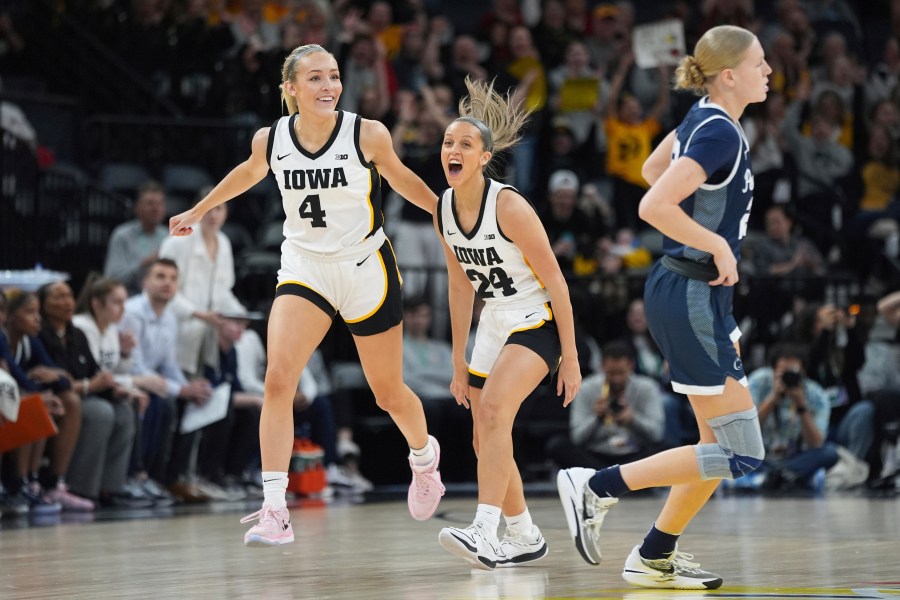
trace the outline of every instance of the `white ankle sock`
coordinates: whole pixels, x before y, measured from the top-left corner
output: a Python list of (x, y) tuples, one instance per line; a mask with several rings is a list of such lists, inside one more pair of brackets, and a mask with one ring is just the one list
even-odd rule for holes
[(499, 524), (501, 513), (501, 508), (495, 506), (484, 504), (478, 504), (474, 523), (482, 523), (489, 532), (496, 538), (497, 531)]
[(508, 516), (504, 515), (507, 529), (517, 533), (529, 534), (532, 532), (533, 524), (532, 518), (528, 509), (526, 508), (524, 512), (516, 516)]
[(421, 467), (427, 466), (432, 464), (436, 458), (436, 454), (433, 446), (430, 442), (430, 437), (427, 444), (421, 449), (414, 449), (410, 448), (410, 455), (414, 466)]
[(288, 476), (286, 472), (266, 472), (262, 472), (264, 499), (264, 504), (268, 505), (274, 508), (286, 508), (286, 501), (285, 497), (288, 480)]

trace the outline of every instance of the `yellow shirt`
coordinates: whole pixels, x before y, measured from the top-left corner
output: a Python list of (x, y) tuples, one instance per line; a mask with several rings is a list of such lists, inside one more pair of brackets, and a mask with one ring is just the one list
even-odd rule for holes
[(606, 163), (607, 173), (644, 188), (650, 188), (641, 173), (643, 164), (652, 152), (652, 141), (662, 128), (660, 124), (654, 117), (637, 124), (629, 124), (615, 118), (607, 118), (605, 122), (608, 144)]
[(880, 211), (885, 209), (891, 201), (894, 195), (900, 188), (900, 170), (896, 167), (890, 167), (878, 162), (870, 161), (863, 166), (862, 177), (864, 184), (864, 194), (860, 202), (860, 209), (870, 211)]
[(516, 78), (521, 81), (530, 70), (537, 69), (537, 74), (524, 101), (524, 105), (529, 113), (538, 111), (544, 108), (547, 98), (547, 90), (546, 75), (543, 66), (537, 58), (531, 57), (524, 57), (514, 61), (508, 66), (507, 71)]

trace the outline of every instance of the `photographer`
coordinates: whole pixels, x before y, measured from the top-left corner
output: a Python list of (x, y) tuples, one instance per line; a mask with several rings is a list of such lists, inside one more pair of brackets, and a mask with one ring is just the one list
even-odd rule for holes
[(770, 367), (759, 368), (751, 374), (749, 380), (751, 396), (758, 409), (766, 455), (762, 469), (766, 474), (765, 489), (813, 488), (812, 480), (817, 470), (831, 468), (838, 460), (837, 447), (825, 441), (830, 414), (830, 404), (821, 386), (807, 377), (804, 371), (805, 353), (800, 346), (782, 342), (773, 347), (770, 353)]
[(602, 349), (602, 371), (583, 380), (582, 386), (569, 407), (569, 434), (552, 437), (547, 444), (547, 452), (561, 468), (584, 467), (598, 469), (617, 464), (624, 464), (655, 453), (663, 436), (665, 421), (662, 395), (658, 384), (651, 378), (634, 373), (635, 360), (629, 345), (624, 342), (611, 342)]

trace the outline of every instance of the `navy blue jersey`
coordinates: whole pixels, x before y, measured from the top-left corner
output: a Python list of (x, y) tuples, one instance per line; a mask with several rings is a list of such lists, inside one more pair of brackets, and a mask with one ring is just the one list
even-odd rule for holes
[[(746, 235), (753, 194), (754, 183), (749, 156), (749, 145), (739, 123), (735, 123), (722, 107), (709, 101), (709, 97), (703, 97), (691, 108), (677, 129), (672, 154), (673, 161), (684, 155), (696, 161), (707, 174), (707, 181), (679, 205), (692, 219), (704, 227), (719, 234), (727, 240), (735, 256), (740, 260), (740, 240)], [(683, 258), (703, 263), (712, 262), (712, 254), (684, 245), (665, 236), (663, 249), (665, 254), (677, 258)]]

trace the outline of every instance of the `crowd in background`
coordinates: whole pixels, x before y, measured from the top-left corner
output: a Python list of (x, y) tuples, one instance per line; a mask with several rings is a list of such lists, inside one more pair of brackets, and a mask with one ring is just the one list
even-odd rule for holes
[[(759, 408), (769, 458), (762, 477), (746, 485), (773, 489), (883, 485), (895, 471), (900, 385), (899, 202), (900, 178), (900, 6), (856, 6), (844, 0), (726, 0), (600, 3), (587, 0), (498, 0), (478, 5), (477, 15), (433, 0), (355, 2), (304, 0), (88, 0), (59, 3), (61, 8), (187, 115), (267, 125), (282, 115), (278, 82), (284, 57), (297, 45), (317, 42), (337, 56), (344, 88), (338, 107), (387, 124), (398, 155), (438, 194), (446, 187), (439, 159), (442, 131), (454, 117), (466, 76), (489, 79), (531, 111), (522, 142), (496, 172), (533, 202), (572, 290), (585, 385), (567, 413), (546, 408), (557, 401), (544, 389), (526, 402), (525, 419), (572, 422), (527, 455), (547, 457), (557, 466), (603, 466), (634, 459), (695, 438), (687, 400), (670, 391), (665, 364), (646, 330), (639, 291), (597, 284), (595, 277), (644, 273), (660, 250), (660, 239), (637, 216), (637, 204), (647, 186), (640, 174), (644, 159), (696, 99), (670, 90), (671, 67), (638, 68), (631, 38), (636, 25), (669, 17), (682, 21), (688, 51), (707, 28), (729, 22), (756, 32), (772, 68), (767, 101), (750, 109), (743, 122), (755, 175), (754, 200), (741, 269), (746, 301), (738, 304), (753, 397)], [(133, 192), (134, 218), (112, 234), (101, 280), (52, 284), (35, 292), (7, 291), (0, 366), (11, 371), (22, 389), (40, 394), (60, 428), (50, 441), (3, 455), (3, 510), (45, 512), (247, 497), (258, 469), (256, 427), (262, 396), (264, 325), (250, 312), (260, 304), (234, 295), (242, 258), (227, 234), (227, 206), (210, 212), (190, 238), (168, 239), (165, 187), (151, 180)], [(465, 416), (451, 400), (444, 256), (429, 216), (387, 190), (386, 208), (407, 297), (404, 368), (440, 439), (465, 440)], [(357, 492), (372, 489), (356, 461), (379, 450), (354, 441), (355, 401), (363, 382), (341, 340), (329, 344), (303, 375), (296, 399), (298, 430), (323, 445), (331, 484)], [(0, 63), (8, 73), (26, 74), (42, 57), (28, 54), (29, 39), (17, 30), (15, 8), (0, 9)], [(181, 426), (192, 406), (211, 402), (218, 390), (226, 395), (226, 418), (191, 432)], [(449, 463), (450, 480), (472, 478), (472, 457)], [(30, 135), (10, 107), (4, 111), (3, 131)], [(829, 283), (836, 272), (854, 281), (853, 293), (837, 294)], [(805, 411), (814, 412), (815, 430), (798, 425)], [(455, 455), (471, 452), (464, 440)]]

